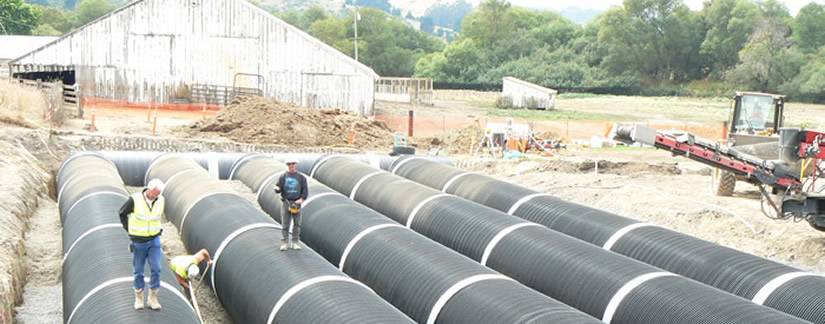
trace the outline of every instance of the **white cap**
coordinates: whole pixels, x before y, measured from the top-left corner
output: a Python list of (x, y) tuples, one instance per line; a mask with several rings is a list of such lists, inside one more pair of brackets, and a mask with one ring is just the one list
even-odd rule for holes
[(162, 180), (156, 178), (151, 180), (150, 180), (146, 187), (146, 188), (151, 189), (157, 188), (161, 191), (159, 192), (163, 192), (165, 185)]
[(193, 264), (192, 264), (188, 267), (187, 271), (188, 277), (193, 279), (198, 277), (200, 273), (199, 267), (197, 265)]
[(298, 163), (298, 161), (297, 157), (293, 156), (288, 156), (284, 159), (284, 163), (286, 164), (293, 163)]

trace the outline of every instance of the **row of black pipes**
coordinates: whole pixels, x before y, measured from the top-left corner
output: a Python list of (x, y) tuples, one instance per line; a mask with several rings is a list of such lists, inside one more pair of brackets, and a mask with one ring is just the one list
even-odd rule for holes
[(412, 323), (410, 319), (378, 296), (366, 286), (348, 277), (314, 253), (279, 252), (280, 238), (280, 226), (246, 199), (232, 191), (228, 183), (219, 181), (188, 156), (163, 155), (150, 164), (147, 178), (157, 178), (166, 181), (167, 217), (180, 231), (181, 238), (189, 252), (206, 248), (213, 257), (213, 265), (205, 275), (207, 281), (226, 310), (236, 323)]
[[(378, 294), (419, 323), (599, 323), (596, 319), (535, 291), (401, 226), (389, 219), (310, 179), (310, 198), (304, 203), (302, 241), (351, 277), (371, 287)], [(271, 186), (285, 170), (283, 163), (268, 157), (252, 157), (236, 164), (233, 179), (241, 180), (254, 191), (262, 208), (280, 221), (281, 202)]]
[[(134, 298), (131, 254), (128, 249), (129, 239), (119, 220), (118, 211), (129, 195), (113, 163), (99, 154), (86, 152), (72, 155), (63, 162), (57, 177), (58, 203), (63, 231), (63, 309), (64, 323), (199, 323), (197, 315), (181, 292), (178, 283), (169, 270), (162, 273), (159, 300), (163, 306), (162, 311), (143, 310), (137, 311), (133, 309)], [(149, 279), (147, 266), (146, 287)], [(162, 264), (168, 264), (164, 257)]]
[(587, 206), (574, 203), (487, 176), (428, 161), (414, 157), (406, 157), (396, 161), (391, 171), (406, 178), (443, 192), (471, 200), (509, 214), (571, 236), (605, 249), (687, 277), (764, 305), (815, 323), (825, 323), (825, 277), (702, 240), (691, 236)]
[[(454, 196), (446, 195), (345, 157), (335, 157), (317, 162), (311, 171), (315, 177), (341, 193), (378, 211), (396, 222), (391, 230), (400, 231), (405, 226), (547, 295), (604, 321), (614, 323), (800, 323), (804, 321), (682, 277), (665, 272), (634, 260), (605, 251), (563, 235)], [(339, 262), (338, 251), (331, 246), (344, 246), (356, 231), (335, 235), (346, 223), (367, 224), (356, 228), (367, 229), (376, 224), (387, 224), (387, 219), (378, 219), (376, 214), (336, 194), (326, 193), (316, 185), (303, 210), (305, 231), (309, 232), (316, 226), (317, 233), (303, 238), (311, 247), (326, 255), (324, 251), (333, 250), (327, 257), (333, 263)], [(278, 172), (278, 162), (262, 157), (250, 159), (235, 168), (245, 172), (236, 172), (236, 176), (258, 192), (258, 200), (262, 207), (274, 217), (279, 217), (279, 202), (267, 188), (274, 177)], [(386, 235), (386, 231), (363, 231), (357, 246), (369, 251), (374, 248), (360, 242), (383, 242), (383, 249), (398, 249), (396, 255), (407, 249), (417, 249), (421, 245), (399, 244), (389, 238), (399, 237), (400, 232)], [(431, 268), (435, 262), (419, 257), (418, 262)], [(364, 271), (355, 268), (350, 272), (356, 278)], [(404, 266), (383, 268), (398, 273)]]
[[(206, 172), (201, 170), (201, 177), (205, 179), (209, 178), (210, 179), (214, 178), (217, 175), (221, 178), (225, 178), (230, 176), (234, 172), (240, 172), (241, 169), (248, 169), (243, 167), (247, 163), (243, 160), (264, 160), (264, 156), (260, 156), (250, 155), (242, 156), (238, 154), (232, 155), (218, 155), (216, 158), (215, 155), (209, 155), (211, 159), (217, 159), (218, 162), (211, 162), (203, 163), (203, 159), (201, 159), (201, 166), (205, 168), (213, 169), (213, 166), (218, 166), (221, 168), (214, 168), (217, 170), (217, 174), (213, 171), (211, 176)], [(144, 168), (143, 170), (149, 170), (153, 169), (154, 164), (150, 163), (152, 159), (156, 158), (158, 154), (154, 154), (148, 163), (144, 159), (135, 167), (134, 160), (141, 160), (139, 159), (134, 159), (130, 160), (127, 156), (123, 156), (122, 160), (116, 163), (122, 174), (126, 179), (129, 174), (134, 174), (130, 177), (134, 179), (142, 178), (141, 181), (147, 178), (150, 178), (149, 174), (143, 173), (146, 175), (143, 177), (133, 176), (141, 173), (139, 169)], [(323, 165), (338, 165), (340, 162), (336, 160), (340, 159), (336, 157), (322, 156), (317, 155), (309, 157), (303, 156), (300, 164), (298, 165), (302, 167), (303, 172), (310, 174), (317, 173), (321, 170)], [(279, 210), (279, 205), (278, 201), (274, 199), (269, 199), (273, 197), (264, 197), (269, 195), (271, 191), (263, 190), (258, 190), (258, 194), (259, 200), (262, 204), (263, 207), (267, 210)], [(354, 178), (358, 180), (364, 179), (364, 176), (368, 176), (366, 180), (360, 181), (356, 181), (356, 186), (363, 186), (373, 177), (379, 177), (383, 175), (379, 174), (373, 174), (379, 170), (369, 170), (369, 173), (365, 174), (355, 175), (351, 172), (346, 172), (342, 173), (345, 177)], [(259, 177), (253, 177), (253, 181), (258, 181), (262, 183), (251, 183), (251, 188), (263, 188), (263, 182), (269, 182), (273, 181), (272, 176), (262, 179), (258, 176)], [(745, 321), (748, 322), (758, 322), (771, 321), (773, 317), (769, 316), (764, 316), (760, 311), (759, 311), (749, 313), (760, 320), (756, 321)], [(466, 244), (467, 240), (455, 239), (451, 239), (459, 243), (455, 243), (461, 245), (463, 244), (459, 242), (464, 242), (464, 247), (465, 251), (461, 251), (471, 257), (473, 257), (477, 260), (480, 259), (473, 255), (466, 253), (470, 250), (474, 250), (472, 248), (468, 249), (472, 244)], [(177, 170), (173, 174), (169, 175), (170, 177), (174, 176), (176, 177), (180, 176), (186, 179), (186, 175), (183, 173), (189, 173), (184, 169), (179, 169), (176, 167), (172, 167), (172, 170)], [(398, 169), (403, 169), (404, 165), (410, 166), (415, 165), (415, 161), (411, 160), (403, 164), (397, 163), (395, 164), (400, 168)], [(533, 226), (524, 226), (524, 229), (520, 228), (523, 226), (516, 224), (515, 225), (514, 233), (515, 232), (527, 231), (529, 227)], [(426, 218), (425, 216), (427, 208), (420, 208), (417, 219)], [(489, 264), (489, 262), (493, 262), (493, 255), (496, 253), (488, 253), (484, 262)], [(338, 209), (343, 208), (342, 206), (335, 205), (335, 207), (328, 209), (329, 213), (335, 214)], [(210, 196), (214, 196), (214, 198), (207, 199), (203, 199), (204, 202), (212, 200), (221, 197), (225, 194), (218, 193)], [(501, 240), (496, 248), (498, 251), (502, 247), (509, 238), (506, 238)], [(675, 314), (666, 314), (664, 315), (671, 319), (666, 322), (673, 322), (673, 316), (679, 317), (681, 315)], [(396, 200), (396, 202), (411, 200), (410, 199), (409, 195), (406, 193), (401, 197), (405, 199)], [(675, 321), (678, 322), (707, 322), (701, 319), (705, 317), (700, 317), (702, 318), (697, 318), (692, 321)], [(439, 181), (447, 181), (451, 178), (448, 176), (440, 175)], [(386, 161), (382, 161), (379, 165), (383, 168), (388, 169), (388, 164)], [(468, 232), (473, 232), (472, 228), (465, 228), (464, 236), (471, 234)], [(265, 169), (263, 170), (251, 171), (253, 174), (258, 173), (265, 173), (269, 172)], [(132, 166), (124, 166), (123, 161), (132, 161)], [(390, 190), (379, 190), (378, 194), (383, 194), (381, 193), (389, 194), (388, 191)], [(186, 215), (190, 213), (190, 211), (185, 211), (181, 219), (182, 220), (186, 218)], [(615, 313), (613, 317), (614, 321), (620, 322), (616, 316), (619, 313)], [(305, 213), (307, 213), (315, 207), (309, 206), (309, 209), (305, 210)], [(445, 224), (437, 224), (429, 226), (438, 227), (442, 226)], [(464, 175), (458, 178), (465, 178), (470, 179), (470, 176)], [(191, 250), (195, 250), (199, 248), (198, 247), (187, 247)], [(390, 209), (395, 208), (397, 204), (393, 203)], [(450, 182), (458, 184), (459, 182), (458, 180), (454, 180)], [(313, 185), (314, 190), (323, 191), (323, 189), (315, 189), (315, 185)], [(439, 197), (433, 200), (437, 200), (435, 201), (445, 198), (443, 197)], [(329, 197), (326, 199), (333, 199), (331, 195), (326, 195)], [(447, 205), (440, 201), (438, 205)], [(365, 161), (363, 162), (368, 162), (369, 159), (361, 159)], [(274, 206), (266, 206), (267, 202), (268, 203)], [(385, 224), (383, 225), (379, 224), (378, 226), (389, 226)], [(481, 253), (481, 257), (484, 258), (484, 253)], [(795, 295), (790, 298), (799, 298)], [(140, 181), (134, 180), (135, 184), (136, 184)], [(466, 186), (458, 186), (464, 188), (469, 188)], [(488, 197), (494, 197), (497, 195), (490, 195)], [(217, 192), (222, 191), (218, 189), (215, 189)], [(519, 253), (524, 252), (516, 249)], [(418, 224), (419, 220), (416, 220), (416, 224)], [(361, 240), (365, 240), (367, 236), (366, 236)], [(384, 229), (387, 230), (396, 230), (394, 229)], [(187, 194), (188, 196), (192, 196), (192, 194)], [(446, 238), (442, 238), (442, 239), (450, 240)], [(638, 291), (642, 291), (641, 287)], [(810, 309), (806, 309), (806, 311), (810, 311)], [(327, 256), (328, 260), (331, 257)], [(128, 171), (132, 169), (131, 173)], [(310, 219), (308, 216), (305, 218)], [(404, 162), (404, 159), (400, 160)], [(315, 163), (316, 161), (321, 163)], [(276, 163), (275, 165), (281, 165)], [(364, 167), (361, 164), (360, 167)], [(314, 166), (311, 169), (310, 166)], [(60, 185), (59, 188), (63, 188)], [(419, 198), (417, 201), (421, 201)], [(514, 252), (509, 254), (515, 254)], [(634, 320), (633, 322), (639, 322)], [(528, 230), (533, 230), (531, 228)], [(331, 161), (335, 161), (334, 163)], [(196, 164), (192, 164), (191, 166)], [(120, 186), (122, 187), (122, 183)], [(120, 230), (122, 231), (122, 227)], [(631, 297), (627, 297), (631, 299)], [(603, 313), (601, 317), (603, 317)], [(772, 320), (776, 320), (775, 318)]]

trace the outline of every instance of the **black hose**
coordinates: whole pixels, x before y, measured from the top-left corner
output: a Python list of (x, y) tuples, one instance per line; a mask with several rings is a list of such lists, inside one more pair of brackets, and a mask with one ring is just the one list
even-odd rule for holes
[(247, 200), (228, 189), (227, 184), (219, 181), (210, 175), (194, 161), (184, 156), (169, 155), (155, 160), (146, 178), (157, 178), (165, 181), (166, 215), (181, 230), (181, 237), (188, 251), (193, 252), (203, 248), (209, 251), (215, 263), (205, 275), (207, 281), (235, 322), (242, 323), (410, 323), (411, 320), (363, 285), (344, 275), (312, 251), (277, 251), (280, 244), (280, 226)]
[[(487, 176), (458, 170), (453, 167), (418, 159), (406, 161), (402, 166), (400, 159), (394, 167), (395, 174), (442, 191), (449, 181), (446, 192), (468, 199), (538, 224), (665, 270), (673, 272), (795, 316), (816, 323), (825, 323), (825, 285), (825, 277), (802, 271), (795, 268), (663, 228), (590, 207), (569, 202), (519, 186)], [(800, 290), (799, 286), (812, 288)]]
[[(362, 164), (339, 158), (332, 163), (326, 163), (316, 171), (316, 178), (336, 190), (349, 194), (356, 200), (426, 236), (558, 300), (608, 322), (627, 323), (781, 323), (802, 322), (796, 318), (738, 297), (593, 246), (539, 225), (506, 215), (499, 211), (421, 185), (388, 173), (373, 175), (378, 170)], [(360, 183), (359, 187), (353, 194), (351, 189)]]
[[(599, 323), (596, 319), (528, 288), (393, 222), (381, 215), (333, 191), (320, 183), (310, 180), (310, 196), (302, 209), (302, 241), (352, 277), (370, 286), (381, 296), (420, 323), (491, 323)], [(275, 192), (265, 183), (284, 172), (283, 164), (266, 156), (249, 160), (237, 169), (235, 175), (256, 192), (262, 185), (266, 192)], [(259, 200), (266, 211), (276, 219), (280, 219), (280, 200), (260, 196)], [(277, 203), (265, 202), (269, 198)]]
[[(133, 308), (135, 297), (133, 289), (132, 258), (128, 248), (130, 240), (119, 219), (118, 212), (128, 195), (114, 167), (99, 154), (82, 153), (73, 155), (65, 160), (58, 177), (63, 190), (60, 207), (63, 230), (63, 313), (65, 323), (198, 323), (198, 317), (182, 293), (171, 271), (163, 270), (161, 277), (161, 288), (158, 298), (163, 307), (162, 311), (143, 310), (137, 311)], [(168, 264), (164, 257), (162, 264)], [(147, 266), (147, 283), (149, 278)]]

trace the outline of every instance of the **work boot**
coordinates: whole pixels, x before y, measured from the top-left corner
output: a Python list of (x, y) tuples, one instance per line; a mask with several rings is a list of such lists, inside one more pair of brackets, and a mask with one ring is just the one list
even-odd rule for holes
[(159, 310), (161, 309), (161, 305), (158, 300), (157, 296), (159, 289), (150, 289), (148, 299), (148, 303), (151, 309), (155, 310)]
[(291, 248), (294, 250), (300, 250), (301, 248), (298, 240), (294, 240), (293, 239)]
[(134, 307), (136, 310), (140, 310), (144, 308), (144, 293), (143, 295), (144, 290), (142, 289), (135, 289), (135, 302)]
[(280, 247), (280, 251), (286, 251), (289, 247), (287, 242), (286, 241), (282, 241), (282, 243)]

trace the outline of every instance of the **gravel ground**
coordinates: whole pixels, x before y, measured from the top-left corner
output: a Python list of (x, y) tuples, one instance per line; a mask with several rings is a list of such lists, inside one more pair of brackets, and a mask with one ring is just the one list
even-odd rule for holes
[(51, 323), (62, 323), (63, 319), (62, 300), (62, 284), (61, 280), (62, 266), (62, 244), (60, 220), (56, 202), (47, 197), (40, 196), (38, 200), (38, 208), (30, 220), (30, 229), (25, 235), (26, 254), (24, 260), (26, 265), (27, 279), (23, 294), (23, 303), (16, 310), (16, 323), (46, 324)]

